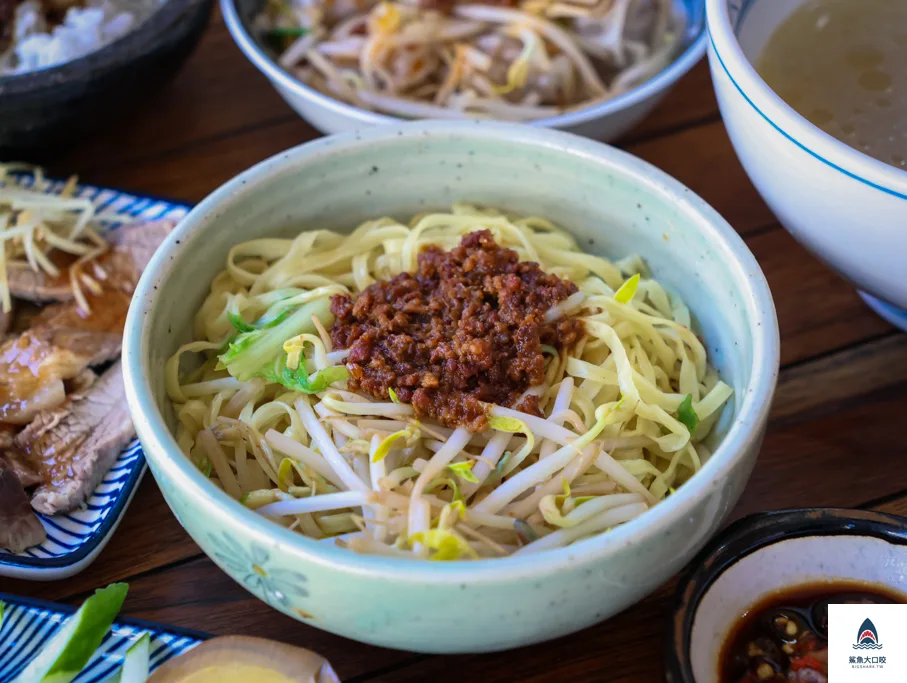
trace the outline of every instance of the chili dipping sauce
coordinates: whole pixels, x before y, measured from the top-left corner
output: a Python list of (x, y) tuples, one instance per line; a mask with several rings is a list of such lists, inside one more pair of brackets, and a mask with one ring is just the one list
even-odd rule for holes
[(832, 581), (800, 585), (772, 593), (753, 605), (738, 621), (730, 632), (720, 651), (719, 663), (720, 683), (827, 683), (828, 644), (828, 604), (886, 604), (907, 602), (907, 596), (885, 586), (855, 581)]

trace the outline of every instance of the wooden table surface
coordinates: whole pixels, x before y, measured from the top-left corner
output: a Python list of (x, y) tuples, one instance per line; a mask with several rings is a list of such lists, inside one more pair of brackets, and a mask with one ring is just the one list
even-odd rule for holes
[[(705, 60), (693, 69), (650, 117), (616, 144), (672, 174), (716, 208), (744, 238), (765, 271), (775, 299), (782, 337), (782, 372), (764, 447), (733, 518), (757, 511), (802, 506), (863, 506), (907, 513), (907, 441), (904, 428), (907, 403), (907, 339), (866, 308), (853, 289), (800, 247), (777, 222), (746, 177), (735, 156), (717, 109)], [(672, 583), (611, 621), (554, 642), (505, 653), (469, 656), (425, 656), (362, 645), (289, 619), (259, 602), (211, 563), (176, 522), (150, 475), (145, 478), (118, 531), (93, 565), (72, 579), (44, 584), (3, 580), (3, 591), (79, 604), (92, 589), (123, 579), (131, 585), (123, 614), (223, 634), (261, 635), (313, 649), (328, 657), (345, 681), (509, 682), (514, 681), (663, 681), (662, 650)], [(233, 44), (219, 16), (214, 16), (202, 43), (175, 81), (148, 101), (143, 111), (99, 138), (88, 141), (47, 165), (56, 176), (77, 173), (86, 182), (196, 202), (249, 165), (319, 135), (285, 104)]]

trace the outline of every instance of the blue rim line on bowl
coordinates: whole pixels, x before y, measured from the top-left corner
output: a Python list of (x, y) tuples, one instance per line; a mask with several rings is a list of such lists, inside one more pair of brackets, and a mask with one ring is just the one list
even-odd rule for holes
[(896, 307), (864, 291), (858, 291), (858, 293), (865, 303), (878, 315), (896, 327), (907, 332), (907, 311)]
[[(803, 126), (807, 139), (816, 138), (829, 145), (843, 157), (855, 163), (865, 165), (883, 176), (889, 175), (902, 176), (903, 181), (907, 181), (907, 172), (901, 170), (877, 160), (853, 149), (815, 126), (804, 118), (774, 93), (755, 71), (754, 67), (742, 53), (738, 43), (737, 51), (741, 53), (744, 71), (752, 80), (754, 89), (772, 105), (792, 117)], [(783, 136), (799, 148), (830, 167), (864, 184), (898, 198), (907, 200), (907, 193), (887, 187), (879, 182), (868, 179), (819, 154), (785, 130), (757, 105), (732, 74), (716, 43), (714, 34), (709, 30), (709, 42), (716, 57), (728, 78), (747, 103), (768, 123)], [(738, 15), (732, 33), (735, 40), (747, 12), (756, 0), (744, 0), (738, 11)], [(726, 0), (709, 0), (709, 6), (713, 7), (715, 2), (719, 3), (721, 15), (725, 25), (730, 26)]]
[[(700, 601), (723, 572), (743, 558), (763, 548), (785, 540), (816, 536), (871, 536), (897, 545), (907, 545), (907, 519), (881, 512), (835, 508), (805, 508), (758, 513), (740, 519), (730, 525), (707, 544), (680, 575), (672, 609), (669, 616), (669, 636), (666, 640), (665, 651), (666, 677), (669, 683), (696, 683), (689, 655), (694, 622)], [(754, 602), (761, 596), (752, 596)]]
[[(16, 555), (0, 548), (0, 575), (16, 576), (22, 578), (61, 578), (75, 573), (88, 564), (100, 551), (112, 535), (134, 495), (146, 468), (144, 453), (137, 439), (127, 446), (96, 488), (87, 502), (86, 509), (90, 514), (90, 522), (75, 513), (53, 516), (39, 515), (47, 534), (47, 541)], [(93, 201), (98, 211), (109, 211), (137, 218), (152, 220), (165, 217), (180, 218), (190, 211), (188, 205), (149, 195), (138, 195), (111, 188), (83, 185), (77, 187), (77, 196)], [(67, 182), (62, 180), (48, 179), (47, 192), (59, 193)], [(29, 173), (14, 173), (21, 183), (28, 185), (33, 179)]]
[(494, 582), (502, 571), (512, 576), (537, 574), (541, 567), (550, 571), (570, 564), (580, 552), (586, 561), (633, 542), (640, 535), (657, 535), (669, 530), (674, 516), (688, 512), (713, 481), (720, 480), (734, 464), (729, 454), (749, 447), (757, 439), (748, 426), (760, 423), (769, 410), (779, 361), (779, 335), (770, 289), (756, 261), (739, 235), (705, 202), (667, 174), (628, 153), (565, 132), (535, 129), (522, 125), (472, 121), (422, 121), (370, 128), (316, 140), (269, 158), (233, 178), (202, 201), (156, 253), (139, 285), (127, 319), (123, 356), (128, 398), (133, 417), (147, 450), (156, 453), (182, 454), (157, 405), (144, 373), (141, 341), (147, 307), (157, 283), (153, 278), (171, 256), (167, 245), (188, 239), (198, 217), (215, 214), (225, 200), (240, 201), (253, 186), (266, 185), (283, 174), (286, 159), (319, 157), (335, 146), (365, 146), (407, 136), (416, 139), (434, 132), (469, 134), (480, 144), (482, 136), (557, 149), (585, 158), (600, 159), (606, 149), (609, 164), (618, 159), (624, 173), (634, 176), (641, 186), (676, 195), (678, 204), (702, 216), (703, 229), (714, 238), (715, 249), (732, 261), (740, 261), (739, 277), (743, 291), (753, 290), (754, 296), (744, 301), (755, 327), (753, 382), (729, 430), (703, 469), (666, 499), (641, 516), (606, 533), (569, 546), (532, 555), (465, 562), (418, 562), (358, 553), (319, 542), (279, 526), (237, 502), (207, 479), (186, 457), (165, 457), (156, 463), (187, 486), (195, 500), (216, 515), (229, 509), (265, 548), (283, 544), (305, 554), (311, 563), (357, 575), (382, 576), (391, 571), (396, 578), (421, 583)]
[[(707, 48), (707, 35), (704, 6), (700, 0), (685, 0), (683, 3), (695, 31), (684, 51), (680, 54), (663, 70), (645, 82), (612, 99), (556, 116), (524, 122), (524, 125), (555, 128), (575, 126), (629, 107), (652, 96), (672, 85), (701, 59)], [(242, 51), (259, 71), (278, 85), (296, 94), (313, 100), (339, 114), (356, 117), (363, 123), (376, 124), (396, 123), (409, 120), (357, 107), (329, 96), (307, 85), (289, 74), (275, 62), (249, 33), (236, 7), (236, 0), (219, 0), (221, 12), (228, 30)]]
[(832, 168), (860, 182), (898, 198), (907, 200), (907, 194), (888, 188), (864, 178), (838, 165), (822, 156), (797, 140), (783, 129), (757, 106), (733, 77), (721, 56), (715, 44), (714, 39), (710, 36), (711, 45), (716, 57), (730, 80), (741, 95), (752, 108), (767, 122), (776, 130), (787, 139), (801, 149)]

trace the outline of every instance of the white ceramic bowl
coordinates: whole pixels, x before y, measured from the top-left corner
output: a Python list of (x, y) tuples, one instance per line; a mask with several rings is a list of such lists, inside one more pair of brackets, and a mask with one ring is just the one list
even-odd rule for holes
[(907, 595), (907, 519), (878, 512), (827, 508), (762, 513), (739, 520), (712, 541), (691, 564), (681, 579), (666, 650), (668, 683), (718, 683), (721, 651), (729, 633), (747, 611), (764, 598), (789, 588), (816, 583), (855, 582), (886, 587)]
[(710, 41), (708, 53), (714, 86), (723, 118), (735, 150), (749, 177), (776, 216), (798, 241), (857, 286), (873, 308), (892, 322), (907, 330), (907, 173), (861, 153), (840, 142), (807, 121), (779, 98), (763, 81), (752, 66), (776, 27), (806, 0), (706, 0)]
[[(220, 567), (269, 605), (318, 627), (365, 642), (411, 650), (435, 652), (491, 651), (529, 644), (569, 633), (603, 620), (641, 599), (683, 566), (718, 527), (743, 490), (762, 440), (779, 364), (778, 328), (770, 292), (759, 266), (739, 236), (713, 209), (663, 172), (623, 152), (564, 133), (505, 124), (424, 122), (379, 127), (309, 143), (266, 160), (227, 183), (197, 206), (158, 250), (139, 283), (127, 320), (123, 354), (129, 405), (152, 471), (168, 504), (194, 540)], [(459, 199), (550, 219), (573, 232), (585, 250), (616, 257), (641, 253), (663, 285), (681, 294), (690, 307), (713, 362), (735, 393), (718, 424), (714, 454), (699, 473), (646, 514), (607, 533), (564, 548), (534, 555), (468, 562), (420, 562), (361, 555), (284, 529), (228, 497), (184, 457), (171, 433), (176, 419), (164, 388), (163, 364), (179, 345), (189, 340), (193, 318), (232, 245), (262, 236), (295, 235), (305, 228), (350, 229), (367, 219), (389, 214), (403, 219), (430, 209), (446, 208)]]
[[(558, 116), (536, 120), (527, 125), (564, 130), (602, 141), (613, 140), (633, 127), (652, 110), (678, 80), (700, 60), (705, 51), (706, 37), (703, 0), (676, 0), (683, 8), (689, 18), (682, 40), (681, 51), (672, 63), (660, 73), (648, 81), (614, 99)], [(299, 81), (277, 64), (269, 50), (262, 46), (251, 31), (253, 19), (264, 4), (263, 0), (220, 0), (221, 11), (228, 29), (239, 47), (249, 60), (264, 74), (287, 103), (317, 129), (327, 134), (347, 132), (369, 126), (404, 121), (399, 118), (356, 107), (331, 97)]]

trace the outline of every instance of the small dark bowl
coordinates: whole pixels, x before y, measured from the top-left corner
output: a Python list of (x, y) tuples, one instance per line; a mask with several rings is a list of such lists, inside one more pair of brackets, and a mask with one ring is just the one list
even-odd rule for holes
[(214, 0), (166, 0), (165, 4), (135, 30), (97, 51), (61, 65), (19, 75), (0, 77), (0, 151), (9, 159), (22, 154), (45, 153), (72, 144), (105, 127), (134, 108), (153, 91), (174, 75), (198, 42), (210, 16)]
[(907, 519), (879, 512), (829, 508), (780, 511), (751, 515), (732, 524), (705, 547), (680, 576), (666, 642), (666, 677), (669, 683), (714, 683), (717, 679), (718, 659), (722, 645), (735, 621), (763, 596), (784, 588), (818, 582), (848, 580), (883, 585), (907, 595), (907, 578), (901, 568), (907, 565)]

